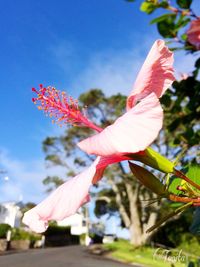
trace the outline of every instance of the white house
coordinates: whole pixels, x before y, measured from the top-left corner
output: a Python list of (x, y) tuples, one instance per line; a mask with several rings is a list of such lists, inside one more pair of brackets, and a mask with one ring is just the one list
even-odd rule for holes
[(85, 234), (85, 238), (84, 243), (87, 247), (90, 243), (91, 239), (89, 236), (89, 218), (84, 216), (83, 211), (82, 213), (81, 211), (77, 213), (68, 217), (61, 221), (57, 221), (57, 224), (60, 226), (71, 226), (71, 234), (74, 235), (80, 235)]
[(0, 203), (0, 224), (3, 223), (9, 224), (12, 227), (19, 227), (22, 215), (21, 210), (20, 212), (21, 207), (20, 203), (12, 202), (3, 202), (5, 203)]
[(80, 235), (88, 232), (87, 226), (86, 223), (86, 219), (85, 219), (83, 214), (81, 213), (77, 213), (75, 214), (70, 216), (61, 221), (57, 221), (57, 224), (60, 226), (71, 226), (71, 234), (74, 235)]

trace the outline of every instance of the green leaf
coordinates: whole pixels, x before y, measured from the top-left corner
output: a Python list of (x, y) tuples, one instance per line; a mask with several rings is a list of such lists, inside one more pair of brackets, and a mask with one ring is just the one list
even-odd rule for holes
[(169, 6), (169, 2), (166, 0), (161, 1), (163, 2), (158, 3), (159, 7), (163, 8), (167, 8)]
[(180, 7), (184, 9), (189, 9), (192, 3), (192, 0), (176, 0), (176, 2), (179, 6)]
[(140, 7), (140, 9), (143, 13), (144, 12), (148, 14), (151, 14), (156, 8), (157, 10), (157, 5), (154, 4), (150, 2), (143, 2)]
[(178, 20), (176, 24), (175, 25), (175, 29), (179, 30), (180, 28), (184, 27), (190, 22), (190, 18), (185, 17), (187, 18), (184, 17), (186, 16), (181, 15)]
[(158, 195), (163, 196), (166, 194), (165, 186), (161, 183), (159, 179), (157, 178), (150, 172), (144, 168), (133, 163), (129, 162), (129, 166), (136, 179), (138, 179), (146, 188), (150, 189), (150, 190)]
[(172, 14), (171, 16), (168, 16), (164, 19), (166, 20), (163, 20), (157, 23), (157, 27), (159, 32), (163, 37), (168, 38), (172, 38), (176, 36), (177, 35), (177, 31), (175, 22), (176, 18), (176, 14)]
[(62, 165), (62, 162), (58, 155), (54, 154), (50, 154), (52, 155), (47, 155), (45, 159), (46, 161), (50, 161), (52, 163), (56, 165)]
[(174, 17), (174, 14), (170, 13), (166, 13), (168, 14), (165, 14), (150, 21), (150, 24), (158, 23), (159, 22), (164, 21), (168, 18), (172, 16)]
[(165, 38), (172, 38), (176, 36), (176, 34), (172, 28), (171, 30), (171, 26), (165, 22), (160, 22), (157, 24), (157, 28), (159, 32), (161, 35), (162, 36)]
[(161, 99), (160, 98), (161, 103), (165, 105), (165, 107), (169, 107), (170, 106), (172, 101), (171, 97), (167, 94), (164, 94)]
[(172, 52), (175, 51), (179, 51), (184, 50), (184, 47), (170, 47), (170, 49)]
[(173, 178), (170, 179), (169, 188), (168, 186), (168, 191), (174, 194), (178, 195), (182, 192), (176, 188), (181, 185), (182, 179), (178, 178), (171, 177)]
[(190, 180), (191, 180), (197, 184), (199, 184), (200, 186), (200, 165), (195, 165), (197, 164), (189, 166), (187, 173), (186, 171), (186, 176), (190, 178)]
[(181, 39), (184, 41), (188, 40), (187, 39), (187, 33), (186, 35), (185, 33), (181, 35)]
[[(184, 195), (192, 198), (193, 197), (198, 197), (200, 196), (200, 192), (198, 189), (187, 182), (180, 178), (174, 177), (173, 176), (170, 180), (170, 185), (169, 183), (168, 191), (172, 193), (177, 195), (181, 194), (185, 194)], [(190, 165), (185, 175), (192, 181), (198, 185), (200, 185), (200, 166), (196, 165)], [(180, 190), (176, 189), (178, 188), (179, 185), (182, 189)]]
[(173, 162), (170, 161), (166, 158), (150, 147), (146, 148), (148, 149), (145, 149), (144, 153), (140, 154), (134, 154), (133, 156), (133, 160), (139, 161), (145, 164), (162, 172), (167, 173), (172, 173), (174, 169), (175, 166)]

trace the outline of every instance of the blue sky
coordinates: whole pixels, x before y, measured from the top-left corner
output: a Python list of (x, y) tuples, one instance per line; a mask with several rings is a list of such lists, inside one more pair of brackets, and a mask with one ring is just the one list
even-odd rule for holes
[[(132, 5), (122, 0), (60, 0), (56, 1), (48, 0), (39, 1), (35, 0), (7, 1), (1, 1), (0, 22), (1, 41), (0, 46), (1, 72), (0, 76), (1, 98), (0, 169), (6, 170), (10, 180), (5, 180), (2, 173), (0, 177), (0, 201), (17, 200), (22, 197), (25, 202), (30, 201), (39, 202), (44, 196), (45, 188), (41, 182), (49, 172), (44, 165), (44, 156), (41, 145), (45, 137), (59, 134), (60, 130), (39, 112), (31, 102), (33, 95), (31, 88), (36, 87), (41, 83), (46, 86), (53, 85), (58, 89), (65, 90), (71, 95), (76, 97), (81, 93), (92, 88), (102, 88), (107, 95), (119, 92), (126, 94), (130, 91), (136, 75), (145, 58), (152, 44), (159, 36), (154, 26), (149, 26), (150, 17), (140, 12), (138, 8), (141, 0)], [(187, 56), (184, 62), (176, 61), (177, 72), (191, 70), (193, 62), (192, 56)], [(196, 6), (198, 1), (194, 1)]]

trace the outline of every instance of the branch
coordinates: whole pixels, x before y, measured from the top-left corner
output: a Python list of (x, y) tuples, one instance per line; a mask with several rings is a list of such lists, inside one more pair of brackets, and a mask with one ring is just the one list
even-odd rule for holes
[(142, 232), (146, 233), (147, 229), (148, 229), (153, 225), (154, 225), (158, 216), (157, 210), (158, 206), (159, 206), (157, 202), (155, 204), (154, 202), (155, 211), (151, 211), (150, 216), (149, 214), (148, 222), (147, 222), (145, 226), (144, 224), (144, 231)]
[(133, 190), (133, 186), (128, 182), (126, 182), (125, 185), (129, 201), (129, 208), (130, 212), (131, 222), (134, 222), (134, 225), (141, 229), (142, 228), (141, 223), (140, 213), (139, 208), (139, 193), (140, 185), (137, 183), (136, 182), (135, 189), (136, 190)]
[(108, 183), (112, 186), (112, 188), (116, 195), (115, 200), (116, 198), (116, 202), (119, 208), (119, 211), (121, 215), (123, 220), (126, 227), (129, 228), (131, 223), (130, 219), (123, 204), (122, 199), (119, 188), (117, 186), (111, 179), (107, 181), (109, 182)]

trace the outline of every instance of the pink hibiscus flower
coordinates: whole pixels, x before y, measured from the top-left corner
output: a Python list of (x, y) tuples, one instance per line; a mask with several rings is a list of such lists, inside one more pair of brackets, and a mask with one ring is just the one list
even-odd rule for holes
[[(112, 125), (107, 127), (101, 132), (78, 143), (78, 146), (87, 153), (103, 156), (110, 156), (123, 153), (123, 154), (136, 153), (145, 149), (154, 141), (162, 127), (163, 117), (162, 107), (159, 102), (158, 98), (162, 96), (165, 91), (169, 88), (174, 80), (175, 80), (172, 66), (173, 64), (173, 53), (169, 51), (163, 40), (157, 40), (152, 47), (141, 69), (131, 92), (127, 99), (127, 112), (116, 120)], [(134, 105), (139, 101), (138, 105)]]
[(48, 197), (43, 202), (24, 214), (23, 222), (31, 227), (35, 232), (41, 232), (45, 230), (49, 220), (61, 220), (75, 213), (83, 203), (87, 202), (89, 198), (89, 190), (91, 185), (103, 177), (103, 172), (107, 165), (124, 160), (132, 159), (133, 154), (142, 154), (145, 149), (154, 141), (162, 127), (163, 117), (163, 111), (158, 99), (172, 83), (174, 81), (173, 68), (173, 53), (169, 51), (163, 40), (157, 40), (151, 49), (140, 71), (133, 88), (127, 100), (127, 112), (116, 120), (113, 124), (103, 129), (95, 125), (83, 115), (79, 109), (77, 102), (72, 99), (67, 97), (65, 93), (59, 93), (56, 89), (51, 87), (45, 88), (41, 87), (39, 92), (33, 89), (39, 96), (33, 99), (34, 102), (40, 102), (39, 109), (43, 109), (51, 118), (53, 115), (58, 123), (69, 122), (74, 125), (85, 126), (97, 131), (97, 134), (78, 143), (78, 146), (87, 153), (99, 156), (91, 166), (80, 174), (65, 183), (59, 187)]
[(197, 50), (200, 50), (200, 18), (192, 21), (188, 30), (186, 33), (187, 35), (188, 42), (194, 46)]
[(53, 220), (59, 221), (77, 212), (78, 209), (84, 204), (88, 202), (90, 198), (89, 195), (89, 189), (92, 184), (92, 181), (96, 175), (98, 180), (101, 176), (101, 173), (96, 170), (96, 166), (99, 161), (99, 156), (91, 166), (75, 177), (69, 180), (60, 186), (51, 194), (44, 200), (39, 204), (24, 214), (23, 223), (29, 226), (33, 231), (38, 232), (43, 232), (47, 229), (48, 225), (48, 221)]

